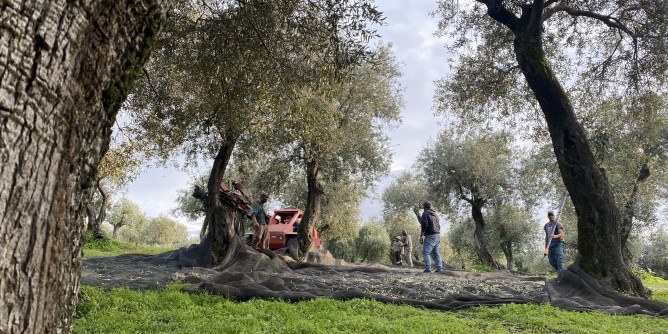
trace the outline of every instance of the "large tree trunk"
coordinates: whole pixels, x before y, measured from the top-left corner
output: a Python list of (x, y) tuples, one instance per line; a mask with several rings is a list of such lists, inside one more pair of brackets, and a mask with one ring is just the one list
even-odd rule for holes
[(207, 203), (206, 207), (207, 211), (205, 220), (209, 230), (213, 238), (212, 245), (212, 264), (220, 269), (225, 268), (234, 262), (239, 251), (240, 247), (244, 245), (243, 239), (235, 233), (233, 221), (234, 215), (234, 209), (222, 203), (219, 196), (220, 189), (219, 187), (222, 180), (237, 140), (238, 136), (231, 135), (224, 139), (225, 144), (220, 146), (219, 150), (214, 160), (207, 187), (208, 192)]
[(635, 216), (635, 211), (638, 199), (639, 185), (643, 183), (650, 175), (650, 170), (648, 164), (644, 163), (641, 167), (637, 178), (633, 185), (632, 191), (624, 206), (622, 222), (620, 229), (620, 234), (622, 253), (625, 262), (629, 267), (633, 267), (633, 257), (627, 242), (632, 230), (633, 220)]
[(307, 188), (308, 186), (307, 202), (304, 215), (298, 229), (299, 248), (302, 253), (308, 252), (312, 242), (312, 227), (318, 222), (321, 212), (321, 202), (324, 190), (318, 179), (319, 166), (314, 160), (307, 163), (306, 175), (307, 173)]
[[(102, 184), (99, 178), (96, 179), (96, 188), (101, 197), (100, 206), (97, 211), (97, 215), (93, 214), (94, 219), (91, 224), (90, 220), (88, 228), (92, 233), (95, 239), (100, 239), (104, 238), (104, 234), (102, 233), (101, 226), (105, 219), (109, 204), (109, 194)], [(90, 201), (90, 202), (94, 202), (92, 195)], [(88, 204), (88, 207), (90, 207), (94, 204)], [(116, 234), (114, 233), (114, 238), (116, 238)], [(89, 215), (90, 218), (90, 212)]]
[(545, 57), (541, 39), (541, 26), (534, 20), (540, 20), (540, 16), (531, 16), (531, 6), (524, 6), (522, 17), (513, 30), (515, 34), (514, 49), (519, 66), (530, 88), (534, 93), (540, 105), (545, 117), (562, 178), (574, 204), (578, 219), (578, 253), (575, 263), (591, 276), (604, 281), (617, 289), (645, 296), (645, 292), (641, 282), (630, 270), (623, 261), (619, 229), (621, 218), (604, 174), (597, 165), (586, 138), (584, 130), (578, 122), (569, 98), (554, 74)]
[(122, 219), (120, 222), (113, 224), (112, 237), (114, 239), (118, 239), (118, 233), (121, 227), (125, 226), (126, 225), (124, 221)]
[(166, 11), (165, 2), (159, 0), (119, 1), (87, 0), (77, 1), (55, 0), (1, 1), (0, 6), (0, 81), (0, 250), (0, 333), (65, 333), (70, 331), (79, 287), (85, 208), (95, 181), (98, 163), (108, 147), (112, 126), (119, 108), (130, 90), (141, 67), (147, 58)]
[(484, 237), (484, 230), (485, 224), (482, 212), (482, 206), (484, 202), (481, 200), (476, 199), (469, 202), (471, 206), (472, 217), (475, 223), (474, 237), (475, 245), (475, 249), (479, 259), (482, 263), (496, 269), (503, 269), (504, 267), (493, 258), (487, 247)]
[(506, 267), (509, 271), (513, 269), (513, 265), (514, 259), (512, 249), (512, 243), (510, 242), (504, 242), (501, 246), (503, 252), (506, 259)]

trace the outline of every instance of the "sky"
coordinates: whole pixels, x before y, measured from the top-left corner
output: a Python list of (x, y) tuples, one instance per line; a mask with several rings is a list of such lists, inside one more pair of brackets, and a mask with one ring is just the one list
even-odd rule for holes
[[(436, 9), (436, 0), (377, 0), (377, 5), (386, 17), (386, 24), (378, 28), (380, 41), (391, 44), (400, 68), (403, 74), (400, 82), (404, 89), (405, 105), (401, 113), (402, 119), (401, 125), (389, 132), (393, 154), (391, 169), (393, 175), (411, 167), (418, 154), (430, 141), (435, 139), (440, 129), (439, 123), (441, 119), (433, 115), (432, 103), (435, 86), (434, 82), (447, 74), (447, 55), (444, 47), (445, 39), (434, 36), (437, 28), (438, 20), (429, 14)], [(173, 167), (147, 169), (129, 186), (125, 197), (135, 203), (151, 218), (164, 214), (186, 224), (191, 235), (199, 234), (200, 222), (191, 223), (170, 213), (176, 206), (177, 190), (188, 188), (193, 175), (198, 174), (202, 171), (183, 172)], [(378, 185), (375, 190), (362, 204), (361, 220), (379, 216), (382, 205), (379, 199), (385, 186), (390, 182), (390, 178), (384, 178)]]

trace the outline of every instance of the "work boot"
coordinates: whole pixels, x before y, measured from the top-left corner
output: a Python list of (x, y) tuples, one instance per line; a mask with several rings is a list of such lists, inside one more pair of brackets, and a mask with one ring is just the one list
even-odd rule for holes
[(422, 272), (425, 273), (431, 273), (431, 270), (430, 269), (426, 269)]
[(434, 271), (437, 272), (442, 272), (442, 269), (440, 268), (438, 268)]

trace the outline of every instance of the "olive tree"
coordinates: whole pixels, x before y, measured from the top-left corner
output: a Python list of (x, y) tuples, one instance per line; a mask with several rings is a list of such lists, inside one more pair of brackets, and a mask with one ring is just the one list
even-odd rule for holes
[[(159, 42), (161, 47), (145, 69), (146, 76), (133, 96), (130, 107), (135, 111), (138, 139), (153, 143), (156, 150), (168, 158), (175, 152), (183, 153), (191, 162), (203, 157), (213, 160), (207, 186), (207, 214), (205, 220), (213, 237), (213, 265), (224, 265), (233, 261), (243, 242), (235, 233), (233, 221), (233, 209), (224, 205), (216, 195), (236, 146), (242, 137), (249, 134), (254, 138), (271, 131), (271, 124), (286, 113), (285, 103), (295, 96), (296, 89), (306, 82), (324, 82), (337, 79), (350, 67), (366, 57), (366, 43), (372, 34), (366, 23), (381, 21), (381, 15), (370, 2), (362, 0), (314, 1), (285, 0), (279, 1), (254, 0), (250, 1), (218, 1), (213, 3), (185, 2), (178, 8)], [(315, 117), (316, 110), (308, 110), (306, 116)], [(318, 74), (314, 81), (313, 72)]]
[[(614, 199), (604, 172), (598, 167), (584, 129), (578, 120), (574, 103), (563, 83), (577, 82), (594, 96), (602, 96), (619, 90), (652, 91), (666, 92), (665, 77), (668, 67), (665, 38), (668, 28), (666, 22), (668, 3), (664, 1), (591, 1), (536, 0), (526, 1), (482, 0), (464, 2), (441, 0), (439, 6), (442, 32), (453, 36), (453, 49), (468, 48), (455, 66), (452, 77), (443, 81), (449, 93), (442, 95), (442, 102), (451, 101), (453, 107), (472, 112), (482, 104), (491, 118), (507, 119), (526, 110), (540, 110), (546, 123), (563, 181), (573, 201), (578, 218), (578, 256), (574, 264), (592, 276), (608, 283), (615, 288), (639, 295), (646, 295), (644, 287), (623, 260), (620, 238), (622, 218)], [(451, 78), (472, 79), (458, 82)], [(470, 45), (472, 38), (479, 42)]]
[(99, 239), (104, 236), (101, 230), (101, 224), (105, 221), (107, 212), (112, 199), (112, 195), (128, 184), (137, 177), (142, 163), (140, 159), (137, 155), (138, 148), (135, 143), (123, 142), (112, 146), (106, 153), (100, 162), (92, 198), (86, 207), (86, 211), (88, 220), (87, 226), (87, 230), (91, 232), (94, 238)]
[(272, 125), (272, 131), (262, 140), (249, 141), (254, 145), (265, 143), (263, 154), (270, 156), (265, 175), (284, 176), (273, 178), (274, 182), (284, 180), (295, 167), (302, 171), (307, 189), (304, 217), (299, 227), (299, 242), (301, 251), (305, 253), (310, 247), (310, 228), (318, 225), (321, 218), (323, 197), (329, 192), (335, 193), (337, 189), (326, 189), (325, 185), (352, 184), (365, 191), (389, 169), (391, 153), (388, 146), (389, 140), (385, 131), (399, 122), (399, 111), (403, 103), (400, 86), (398, 82), (399, 72), (393, 55), (388, 47), (381, 46), (370, 51), (370, 58), (350, 70), (341, 80), (318, 83), (309, 82), (299, 88), (296, 97), (287, 106), (290, 112), (279, 118)]
[(437, 142), (431, 147), (424, 149), (418, 160), (430, 192), (443, 203), (449, 203), (454, 208), (460, 207), (461, 200), (467, 204), (475, 224), (474, 237), (476, 252), (480, 261), (484, 264), (494, 268), (503, 268), (501, 264), (497, 262), (488, 249), (485, 233), (486, 223), (483, 210), (489, 203), (499, 202), (513, 191), (510, 181), (513, 173), (511, 164), (512, 154), (507, 143), (510, 138), (503, 134), (467, 138), (460, 140), (451, 138), (449, 133), (444, 132), (439, 135)]
[(427, 186), (418, 173), (404, 171), (395, 178), (390, 185), (385, 188), (382, 195), (383, 209), (383, 215), (387, 221), (391, 217), (401, 215), (407, 212), (412, 213), (420, 224), (422, 204), (429, 197)]
[[(148, 221), (148, 217), (146, 215), (137, 204), (124, 197), (123, 197), (111, 206), (111, 208), (106, 221), (113, 227), (112, 234), (113, 238), (117, 239), (119, 238), (129, 242), (138, 243), (142, 242), (141, 232), (145, 227)], [(122, 230), (123, 227), (129, 227)]]

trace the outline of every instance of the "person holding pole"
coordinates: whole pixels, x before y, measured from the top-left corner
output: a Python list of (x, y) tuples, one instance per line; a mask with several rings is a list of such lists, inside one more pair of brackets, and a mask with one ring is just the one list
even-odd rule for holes
[(556, 219), (553, 211), (548, 211), (548, 223), (545, 224), (543, 228), (545, 232), (545, 247), (544, 252), (553, 268), (557, 271), (557, 275), (563, 270), (564, 262), (564, 244), (563, 239), (565, 235), (563, 225)]

